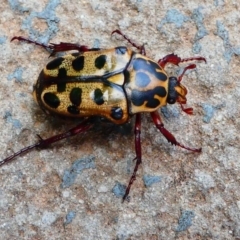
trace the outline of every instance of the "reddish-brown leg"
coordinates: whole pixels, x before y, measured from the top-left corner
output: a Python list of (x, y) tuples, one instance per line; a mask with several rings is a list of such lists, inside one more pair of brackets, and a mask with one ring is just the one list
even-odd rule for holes
[(12, 160), (16, 157), (24, 153), (26, 153), (35, 148), (43, 148), (47, 147), (53, 143), (72, 136), (82, 133), (86, 131), (92, 127), (92, 125), (93, 124), (89, 123), (89, 119), (86, 119), (76, 126), (65, 132), (51, 137), (46, 139), (42, 139), (39, 135), (37, 136), (41, 139), (37, 143), (24, 148), (10, 156), (1, 161), (0, 162), (0, 166), (1, 166)]
[(199, 56), (197, 57), (193, 57), (181, 59), (181, 62), (185, 62), (197, 60), (195, 61), (204, 61), (206, 64), (206, 59), (203, 57)]
[[(170, 63), (174, 65), (177, 65), (177, 67), (180, 62), (194, 61), (193, 60), (201, 61), (201, 60), (206, 62), (206, 59), (202, 57), (194, 57), (182, 59), (176, 55), (174, 54), (169, 54), (163, 58), (158, 60), (158, 64), (163, 68), (167, 65), (166, 64)], [(179, 83), (181, 81), (184, 75), (187, 70), (196, 68), (196, 66), (195, 64), (191, 64), (187, 66), (186, 66), (183, 71), (181, 75), (177, 78)], [(183, 103), (181, 103), (179, 102), (180, 105), (182, 110), (186, 113), (189, 114), (193, 114), (193, 108), (184, 108)]]
[(185, 108), (182, 103), (179, 103), (182, 110), (183, 111), (188, 114), (191, 115), (193, 114), (193, 108)]
[(181, 81), (184, 75), (187, 70), (196, 68), (196, 64), (191, 64), (187, 66), (186, 66), (183, 71), (182, 73), (178, 78), (178, 82), (182, 82)]
[(159, 131), (163, 134), (163, 135), (168, 141), (169, 142), (174, 145), (178, 146), (187, 150), (195, 152), (201, 152), (201, 148), (191, 148), (183, 145), (179, 143), (173, 135), (165, 128), (160, 116), (158, 112), (159, 111), (155, 111), (151, 113), (150, 113), (154, 123)]
[(136, 164), (132, 175), (126, 190), (124, 195), (123, 197), (123, 201), (126, 199), (130, 191), (131, 186), (135, 180), (136, 178), (136, 174), (138, 170), (138, 168), (142, 161), (141, 144), (141, 140), (140, 136), (141, 132), (141, 115), (139, 112), (137, 115), (136, 113), (135, 129), (134, 134), (135, 132), (135, 148), (136, 156), (134, 160), (136, 160)]
[(146, 53), (144, 45), (138, 45), (135, 43), (125, 35), (119, 30), (115, 30), (110, 34), (112, 34), (116, 33), (120, 35), (126, 40), (134, 47), (138, 49), (140, 52), (140, 54), (145, 55), (146, 55)]
[[(182, 73), (178, 78), (178, 82), (182, 82), (181, 81), (185, 73), (188, 69), (192, 69), (196, 68), (196, 65), (195, 64), (191, 64), (187, 66), (186, 66), (183, 71)], [(181, 107), (182, 111), (184, 111), (186, 113), (191, 115), (192, 113), (193, 115), (193, 108), (185, 108), (182, 103), (179, 103)]]
[(50, 50), (52, 51), (51, 55), (52, 57), (55, 53), (65, 51), (76, 50), (80, 52), (85, 52), (90, 50), (87, 46), (83, 45), (76, 44), (64, 42), (61, 42), (58, 44), (51, 43), (48, 45), (35, 41), (32, 40), (21, 36), (16, 36), (11, 39), (12, 42), (14, 40), (23, 41), (30, 44), (34, 44), (43, 48), (46, 50)]
[(194, 57), (182, 59), (176, 55), (174, 54), (170, 54), (168, 55), (163, 58), (158, 60), (158, 64), (163, 68), (165, 67), (167, 63), (172, 63), (170, 64), (177, 65), (177, 67), (179, 63), (182, 62), (192, 61), (194, 60), (201, 61), (205, 61), (206, 64), (206, 59), (202, 57)]

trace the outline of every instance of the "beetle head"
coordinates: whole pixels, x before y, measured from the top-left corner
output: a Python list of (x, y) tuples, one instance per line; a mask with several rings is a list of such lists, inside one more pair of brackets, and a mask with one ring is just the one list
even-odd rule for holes
[(183, 86), (177, 78), (173, 76), (172, 76), (170, 77), (169, 78), (169, 87), (167, 101), (170, 104), (175, 104), (173, 103), (177, 102), (181, 104), (185, 104), (187, 101), (186, 97), (187, 93), (187, 89)]

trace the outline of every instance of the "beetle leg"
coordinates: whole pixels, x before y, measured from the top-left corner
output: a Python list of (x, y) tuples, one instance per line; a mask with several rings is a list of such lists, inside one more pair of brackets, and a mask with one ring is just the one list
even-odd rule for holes
[(178, 65), (181, 61), (181, 58), (176, 55), (172, 53), (172, 54), (167, 55), (161, 59), (158, 60), (158, 64), (163, 68), (165, 67), (167, 63), (170, 63), (174, 65)]
[(187, 66), (186, 66), (183, 71), (181, 75), (178, 77), (178, 82), (182, 82), (181, 81), (185, 73), (188, 69), (192, 69), (196, 68), (196, 65), (195, 64), (191, 64)]
[(51, 49), (51, 48), (50, 46), (36, 41), (20, 36), (16, 36), (12, 38), (11, 41), (11, 42), (15, 40), (22, 41), (23, 41), (30, 44), (34, 44), (38, 46), (40, 46), (46, 50)]
[[(195, 64), (191, 64), (187, 66), (186, 66), (183, 71), (181, 75), (177, 77), (178, 82), (182, 82), (181, 81), (185, 73), (188, 69), (192, 69), (196, 68), (196, 65)], [(184, 108), (183, 104), (180, 102), (178, 103), (180, 104), (182, 111), (184, 111), (186, 113), (191, 115), (192, 113), (193, 115), (193, 108)]]
[(51, 43), (49, 44), (50, 48), (52, 51), (51, 56), (53, 56), (58, 52), (74, 50), (77, 50), (79, 52), (85, 52), (89, 51), (89, 48), (88, 47), (84, 45), (80, 45), (76, 43), (76, 44), (64, 42), (60, 42), (59, 44)]
[(206, 64), (206, 59), (203, 57), (199, 57), (201, 56), (197, 57), (193, 57), (181, 59), (180, 63), (181, 62), (194, 61), (195, 60), (200, 61), (204, 61)]
[(167, 63), (172, 63), (170, 64), (177, 65), (177, 67), (179, 63), (182, 62), (192, 61), (194, 60), (201, 61), (205, 61), (206, 64), (206, 59), (203, 57), (194, 57), (182, 59), (176, 55), (172, 53), (172, 54), (167, 55), (161, 59), (158, 60), (158, 64), (163, 68), (165, 67)]
[(131, 186), (135, 180), (136, 178), (136, 174), (138, 170), (138, 168), (142, 161), (141, 144), (141, 137), (140, 139), (141, 131), (141, 114), (137, 113), (139, 114), (136, 114), (135, 129), (134, 134), (135, 132), (135, 147), (136, 157), (133, 159), (136, 160), (136, 164), (132, 175), (128, 184), (127, 188), (123, 197), (123, 201), (126, 199), (130, 191)]
[(155, 111), (150, 113), (154, 123), (159, 131), (160, 131), (163, 135), (168, 141), (169, 142), (174, 145), (178, 146), (187, 150), (195, 152), (201, 152), (201, 148), (192, 148), (185, 146), (178, 142), (174, 136), (165, 128), (160, 116), (158, 112), (159, 111)]
[(183, 111), (188, 114), (191, 115), (193, 114), (193, 108), (184, 108), (183, 104), (179, 103), (181, 107), (182, 111)]
[(76, 50), (80, 52), (85, 52), (90, 50), (87, 46), (83, 45), (76, 44), (64, 42), (60, 42), (59, 44), (51, 43), (48, 45), (32, 40), (21, 36), (16, 36), (12, 38), (11, 41), (15, 40), (22, 41), (26, 42), (30, 44), (34, 44), (43, 48), (46, 50), (51, 50), (52, 52), (50, 56), (52, 56), (58, 52), (74, 50)]
[(114, 30), (111, 34), (111, 35), (115, 33), (119, 34), (120, 35), (126, 40), (134, 47), (137, 48), (140, 52), (140, 54), (145, 55), (146, 55), (146, 53), (144, 45), (145, 44), (141, 45), (142, 46), (136, 44), (130, 39), (119, 30)]
[(0, 166), (1, 166), (10, 161), (16, 157), (22, 154), (22, 153), (26, 153), (35, 148), (43, 148), (47, 147), (51, 144), (53, 143), (72, 136), (82, 133), (86, 131), (92, 127), (92, 124), (89, 124), (89, 119), (86, 119), (81, 122), (81, 123), (67, 131), (63, 133), (50, 137), (46, 139), (42, 139), (38, 134), (40, 141), (32, 145), (26, 147), (8, 157), (1, 161), (0, 162)]

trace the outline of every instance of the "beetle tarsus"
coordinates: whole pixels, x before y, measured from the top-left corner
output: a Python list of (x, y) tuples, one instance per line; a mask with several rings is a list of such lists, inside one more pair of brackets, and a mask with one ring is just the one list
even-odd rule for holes
[(182, 111), (183, 111), (188, 114), (191, 115), (193, 114), (193, 108), (184, 108), (183, 104), (180, 103), (180, 104)]
[(33, 40), (20, 36), (16, 36), (12, 38), (11, 41), (17, 40), (21, 42), (23, 41), (29, 44), (33, 44), (41, 47), (45, 49), (45, 50), (49, 50), (47, 49), (51, 50), (51, 45), (47, 45)]
[(136, 175), (138, 170), (138, 168), (142, 161), (141, 162), (141, 158), (136, 158), (136, 162), (134, 170), (129, 182), (124, 195), (122, 201), (124, 202), (127, 198), (129, 194), (131, 187), (133, 183), (136, 179)]
[(203, 62), (207, 63), (206, 59), (204, 57), (198, 56), (197, 57), (193, 57), (181, 59), (180, 63), (181, 62), (194, 61), (194, 60), (201, 61), (205, 61)]
[(37, 143), (32, 145), (31, 145), (22, 149), (8, 157), (1, 161), (0, 162), (0, 166), (1, 166), (11, 161), (16, 157), (24, 153), (26, 153), (33, 149), (37, 147), (39, 143)]

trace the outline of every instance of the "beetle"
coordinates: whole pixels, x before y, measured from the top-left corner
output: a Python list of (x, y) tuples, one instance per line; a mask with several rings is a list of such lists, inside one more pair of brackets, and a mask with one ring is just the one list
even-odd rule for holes
[(174, 54), (170, 54), (159, 60), (157, 62), (146, 56), (145, 45), (138, 45), (130, 39), (119, 30), (116, 30), (111, 33), (121, 35), (131, 46), (137, 49), (137, 52), (123, 46), (108, 49), (90, 48), (84, 45), (61, 42), (58, 44), (51, 43), (47, 45), (22, 37), (13, 37), (11, 41), (16, 40), (23, 41), (43, 47), (44, 49), (53, 51), (50, 56), (63, 51), (77, 50), (77, 51), (60, 57), (56, 57), (46, 65), (40, 74), (34, 87), (33, 94), (34, 98), (44, 112), (50, 114), (82, 119), (78, 125), (63, 133), (44, 139), (38, 135), (39, 139), (37, 143), (26, 147), (6, 158), (0, 162), (0, 166), (10, 161), (16, 157), (35, 148), (44, 148), (55, 142), (68, 137), (85, 132), (93, 126), (92, 117), (97, 116), (105, 118), (117, 125), (126, 123), (135, 115), (135, 142), (136, 164), (129, 182), (123, 197), (123, 202), (128, 196), (132, 185), (136, 177), (138, 168), (142, 161), (141, 140), (140, 136), (141, 130), (141, 113), (149, 112), (156, 127), (171, 144), (193, 152), (201, 152), (201, 148), (192, 148), (185, 146), (177, 141), (175, 137), (165, 128), (158, 111), (159, 108), (168, 104), (179, 103), (183, 111), (189, 114), (193, 113), (193, 108), (185, 108), (187, 91), (186, 87), (181, 84), (181, 80), (187, 70), (196, 68), (196, 64), (191, 64), (185, 67), (181, 75), (177, 77), (168, 75), (164, 69), (167, 64), (179, 65), (179, 63), (196, 60), (207, 62), (204, 57), (181, 58)]

